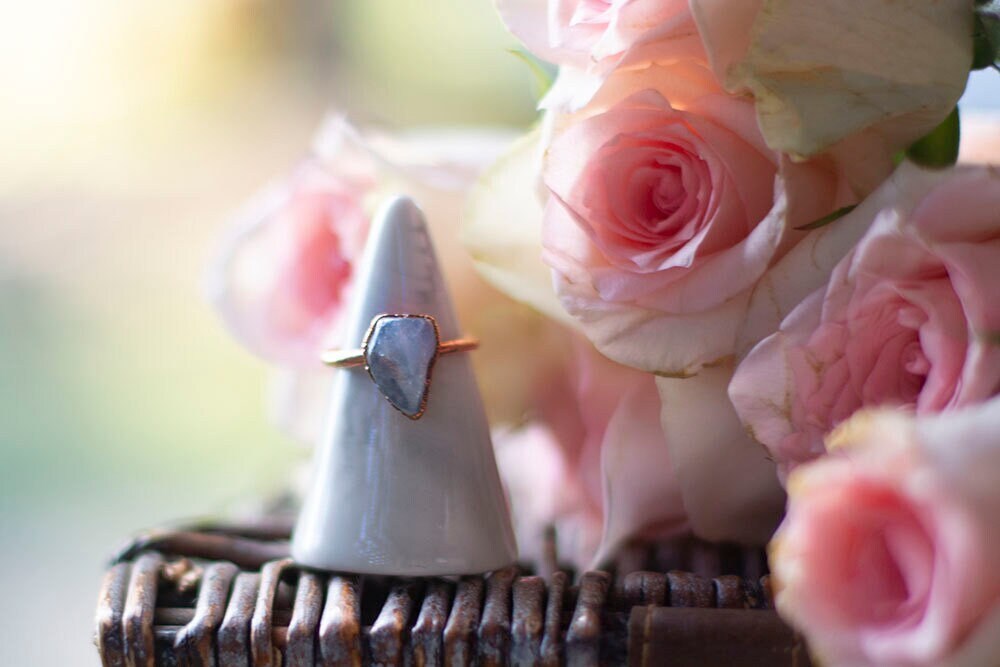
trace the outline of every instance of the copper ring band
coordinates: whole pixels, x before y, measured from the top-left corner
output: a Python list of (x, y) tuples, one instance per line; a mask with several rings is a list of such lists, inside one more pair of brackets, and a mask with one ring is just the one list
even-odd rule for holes
[[(321, 355), (322, 362), (330, 367), (345, 368), (357, 367), (367, 365), (363, 349), (353, 349), (349, 350), (325, 350)], [(460, 338), (439, 343), (437, 350), (439, 355), (457, 352), (470, 351), (479, 347), (479, 339), (471, 338)]]

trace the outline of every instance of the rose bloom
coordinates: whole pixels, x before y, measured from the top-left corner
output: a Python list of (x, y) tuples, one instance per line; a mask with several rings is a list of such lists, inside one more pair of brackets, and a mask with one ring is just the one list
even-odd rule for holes
[(789, 228), (812, 220), (855, 198), (832, 162), (784, 163), (765, 144), (756, 126), (752, 102), (722, 92), (706, 66), (691, 61), (614, 74), (604, 83), (589, 106), (577, 115), (557, 117), (542, 176), (550, 195), (544, 214), (543, 231), (544, 260), (554, 269), (560, 300), (602, 352), (621, 363), (654, 372), (684, 376), (733, 353), (737, 330), (743, 318), (749, 291), (775, 258), (803, 234)]
[(552, 63), (606, 73), (616, 66), (624, 66), (648, 62), (654, 53), (662, 57), (666, 51), (675, 57), (702, 53), (695, 26), (686, 0), (497, 0), (497, 9), (508, 28), (535, 55)]
[[(1000, 391), (1000, 302), (996, 298), (996, 265), (1000, 260), (1000, 176), (993, 168), (965, 167), (933, 173), (906, 164), (878, 193), (846, 218), (831, 224), (830, 238), (850, 239), (855, 230), (870, 227), (854, 248), (835, 265), (827, 283), (801, 301), (782, 321), (779, 330), (759, 343), (739, 365), (729, 389), (739, 415), (754, 437), (770, 449), (783, 471), (823, 453), (823, 435), (862, 406), (910, 406), (921, 415), (955, 408), (985, 400)], [(842, 244), (821, 242), (803, 247), (801, 260), (815, 267), (840, 251)], [(808, 272), (782, 271), (785, 281), (810, 282)], [(779, 303), (782, 296), (771, 291), (769, 301)]]
[(582, 569), (601, 564), (629, 539), (638, 537), (661, 538), (685, 532), (689, 526), (660, 421), (660, 402), (653, 376), (613, 363), (595, 352), (589, 344), (566, 331), (574, 353), (567, 366), (535, 388), (533, 419), (524, 429), (497, 433), (496, 446), (499, 469), (509, 492), (520, 551), (537, 559), (541, 554), (545, 527), (556, 526), (560, 556)]
[(953, 108), (964, 90), (972, 58), (973, 4), (966, 0), (872, 2), (868, 0), (738, 0), (689, 0), (706, 51), (718, 77), (730, 92), (749, 92), (754, 95), (761, 128), (771, 148), (798, 155), (814, 155), (851, 136), (863, 134), (867, 143), (882, 143), (889, 152), (902, 149), (934, 128)]
[(994, 665), (1000, 653), (1000, 523), (1000, 400), (947, 413), (916, 418), (903, 411), (860, 412), (831, 436), (832, 455), (797, 468), (789, 478), (788, 513), (770, 548), (770, 562), (776, 583), (776, 606), (784, 618), (805, 634), (811, 649), (824, 664), (895, 666)]
[(315, 365), (319, 352), (333, 341), (353, 273), (353, 264), (360, 256), (367, 233), (369, 218), (364, 206), (364, 196), (375, 186), (372, 174), (341, 172), (327, 168), (321, 161), (312, 158), (296, 169), (288, 179), (270, 188), (250, 203), (235, 221), (210, 269), (208, 293), (231, 333), (255, 353), (271, 361), (303, 367)]
[(379, 201), (395, 194), (407, 194), (422, 208), (435, 237), (435, 246), (462, 316), (480, 312), (482, 302), (499, 295), (479, 279), (456, 233), (467, 189), (514, 138), (506, 132), (483, 129), (415, 131), (395, 136), (355, 129), (342, 115), (331, 115), (319, 128), (312, 147), (312, 155), (292, 173), (253, 199), (235, 218), (208, 270), (208, 295), (232, 333), (253, 352), (270, 361), (302, 368), (315, 366), (321, 350), (339, 342), (340, 315), (351, 287), (353, 265), (360, 257), (367, 235), (369, 219)]

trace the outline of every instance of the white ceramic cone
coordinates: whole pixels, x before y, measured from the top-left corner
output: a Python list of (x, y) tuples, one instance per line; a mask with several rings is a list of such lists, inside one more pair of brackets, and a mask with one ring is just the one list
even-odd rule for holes
[[(442, 355), (434, 366), (426, 410), (421, 419), (412, 420), (391, 406), (363, 367), (331, 369), (334, 379), (324, 438), (317, 449), (312, 482), (293, 535), (292, 556), (302, 565), (327, 570), (390, 575), (450, 575), (482, 573), (508, 565), (516, 560), (516, 546), (493, 454), (488, 425), (472, 369), (469, 351)], [(381, 314), (423, 314), (435, 317), (443, 341), (462, 336), (421, 212), (407, 197), (389, 200), (375, 217), (352, 297), (346, 341), (359, 348), (373, 318)]]

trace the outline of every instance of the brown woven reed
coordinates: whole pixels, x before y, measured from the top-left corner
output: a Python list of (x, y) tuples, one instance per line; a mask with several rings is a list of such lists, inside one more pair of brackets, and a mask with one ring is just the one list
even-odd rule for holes
[(276, 517), (239, 525), (205, 525), (189, 529), (155, 532), (138, 538), (122, 551), (105, 576), (98, 604), (96, 642), (104, 666), (203, 665), (263, 667), (269, 665), (616, 665), (809, 665), (803, 643), (773, 612), (762, 552), (689, 540), (627, 547), (607, 571), (589, 571), (575, 578), (570, 571), (556, 567), (555, 555), (534, 567), (513, 567), (484, 576), (456, 578), (400, 578), (321, 573), (298, 568), (287, 556), (290, 521)]

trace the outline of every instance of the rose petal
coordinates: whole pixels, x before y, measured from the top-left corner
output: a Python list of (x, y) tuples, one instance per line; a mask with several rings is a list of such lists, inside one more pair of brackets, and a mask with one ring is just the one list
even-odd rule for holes
[(539, 195), (540, 130), (536, 130), (516, 142), (505, 156), (485, 172), (470, 192), (462, 234), (462, 240), (482, 277), (507, 294), (566, 324), (574, 323), (556, 299), (552, 284), (551, 270), (541, 261), (542, 207)]
[(773, 464), (762, 447), (747, 436), (725, 392), (733, 371), (730, 364), (704, 369), (695, 377), (684, 379), (656, 378), (662, 404), (661, 421), (685, 507), (695, 534), (710, 541), (733, 541), (749, 544), (760, 544), (769, 538), (782, 514), (784, 498)]
[(770, 269), (756, 286), (751, 297), (745, 324), (740, 331), (736, 354), (744, 356), (756, 342), (777, 329), (782, 319), (810, 293), (825, 285), (834, 267), (850, 250), (864, 234), (881, 211), (891, 211), (896, 207), (901, 207), (901, 215), (908, 203), (935, 185), (941, 178), (939, 173), (920, 169), (910, 163), (902, 163), (893, 178), (860, 204), (854, 211), (833, 222), (810, 233)]
[(635, 385), (621, 398), (617, 409), (607, 424), (601, 456), (601, 469), (603, 480), (604, 529), (601, 544), (592, 564), (596, 567), (607, 559), (628, 539), (644, 533), (662, 539), (685, 531), (688, 527), (687, 518), (669, 448), (659, 424), (660, 402), (652, 376)]
[[(953, 109), (964, 88), (971, 60), (972, 8), (963, 0), (928, 3), (922, 0), (885, 3), (856, 0), (834, 3), (823, 0), (768, 0), (744, 4), (740, 11), (716, 0), (693, 0), (693, 11), (719, 77), (730, 91), (748, 90), (755, 95), (761, 130), (772, 148), (793, 154), (814, 155), (853, 134), (871, 128), (883, 136), (890, 147), (902, 148), (934, 128)], [(748, 14), (760, 7), (749, 30)]]

